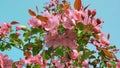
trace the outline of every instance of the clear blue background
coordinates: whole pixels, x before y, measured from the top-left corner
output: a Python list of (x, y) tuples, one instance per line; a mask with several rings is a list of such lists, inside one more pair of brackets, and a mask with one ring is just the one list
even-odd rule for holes
[[(97, 16), (95, 17), (100, 17), (105, 22), (102, 28), (102, 31), (108, 33), (110, 33), (111, 37), (110, 38), (111, 44), (115, 44), (117, 47), (118, 48), (120, 49), (120, 7), (119, 3), (120, 5), (120, 0), (83, 0), (83, 4), (85, 5), (90, 4), (90, 9), (96, 9), (97, 11)], [(0, 0), (0, 25), (3, 22), (10, 22), (14, 20), (20, 22), (21, 25), (27, 25), (27, 21), (29, 20), (30, 16), (28, 13), (28, 9), (36, 10), (35, 9), (36, 5), (38, 5), (40, 11), (43, 11), (43, 4), (45, 7), (45, 2), (49, 1), (51, 0)], [(14, 48), (10, 51), (5, 51), (4, 54), (8, 54), (10, 59), (13, 59), (15, 61), (19, 60), (20, 57), (24, 57), (22, 51), (20, 51), (15, 48)], [(74, 1), (75, 0), (68, 0), (72, 3), (70, 4), (73, 5)], [(120, 52), (118, 52), (117, 57), (120, 58)]]

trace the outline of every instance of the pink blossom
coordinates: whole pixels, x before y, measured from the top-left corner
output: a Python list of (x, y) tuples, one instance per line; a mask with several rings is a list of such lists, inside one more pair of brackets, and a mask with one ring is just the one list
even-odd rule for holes
[(53, 35), (53, 36), (49, 34), (44, 36), (45, 42), (46, 40), (46, 45), (47, 47), (51, 47), (55, 48), (60, 45), (69, 47), (71, 49), (76, 49), (78, 45), (75, 40), (77, 39), (77, 37), (75, 33), (70, 30), (66, 30), (65, 33), (64, 33), (61, 35), (57, 34)]
[(48, 4), (47, 8), (49, 8), (53, 6), (57, 3), (58, 3), (58, 0), (52, 0), (50, 3), (46, 3)]
[(53, 60), (51, 61), (56, 68), (64, 68), (66, 66), (62, 64), (61, 63), (61, 59), (57, 58), (59, 59)]
[(75, 49), (79, 46), (78, 45), (75, 40), (77, 39), (77, 37), (75, 33), (70, 30), (66, 30), (65, 32), (61, 37), (62, 41), (62, 45), (69, 47), (71, 49)]
[(19, 36), (20, 36), (20, 32), (16, 32), (16, 35)]
[(79, 55), (80, 53), (76, 51), (78, 50), (72, 50), (72, 51), (69, 56), (70, 56), (71, 59), (76, 59)]
[(8, 59), (8, 55), (4, 55), (4, 57), (1, 53), (0, 56), (0, 67), (3, 68), (12, 68), (12, 65), (13, 61)]
[(37, 17), (32, 17), (28, 22), (28, 23), (31, 27), (38, 28), (41, 26), (41, 21), (36, 18)]
[(72, 63), (73, 65), (73, 60), (69, 60), (71, 61), (65, 63), (67, 68), (73, 68)]
[(106, 62), (106, 64), (108, 67), (112, 66), (112, 63), (110, 62)]
[(19, 31), (17, 30), (21, 30), (21, 26), (16, 26), (16, 30)]
[(3, 68), (3, 62), (1, 54), (0, 57), (0, 68)]
[(82, 64), (82, 68), (89, 68), (89, 65), (87, 61), (83, 61)]
[(89, 12), (83, 9), (85, 8), (83, 8), (79, 11), (75, 10), (74, 13), (74, 18), (77, 22), (78, 23), (83, 23), (85, 25), (89, 25), (87, 24), (91, 23), (91, 18), (88, 13)]
[(74, 10), (73, 16), (76, 21), (78, 22), (82, 22), (84, 20), (82, 18), (83, 12), (81, 11)]
[(48, 18), (48, 22), (42, 22), (42, 26), (45, 30), (50, 32), (52, 35), (58, 32), (57, 31), (57, 30), (59, 26), (59, 15), (54, 15), (50, 14), (48, 11), (46, 12), (42, 15)]
[(97, 41), (93, 39), (91, 41), (93, 42), (91, 43), (97, 47), (101, 47), (101, 44)]
[(116, 68), (120, 68), (120, 60), (118, 60), (117, 63)]
[(99, 33), (98, 37), (99, 35), (99, 41), (100, 41), (102, 45), (107, 46), (111, 45), (110, 44), (110, 41), (105, 38), (104, 39), (105, 33)]
[(10, 32), (11, 25), (8, 23), (2, 23), (2, 26), (0, 28), (0, 35), (7, 36), (7, 34), (11, 33)]
[(91, 43), (96, 46), (97, 50), (101, 50), (102, 46), (101, 43), (94, 39), (91, 39)]
[(37, 55), (28, 57), (25, 61), (26, 64), (32, 64), (33, 65), (38, 64), (42, 67), (40, 68), (46, 68), (47, 63), (46, 62), (41, 56), (40, 54)]
[(100, 33), (101, 32), (99, 27), (95, 26), (93, 29), (94, 32), (96, 33)]
[(62, 20), (62, 24), (64, 28), (69, 29), (70, 29), (70, 30), (74, 28), (75, 24), (75, 20), (74, 19), (70, 19), (66, 17), (62, 17), (63, 19)]
[(42, 59), (40, 55), (35, 55), (31, 60), (31, 64), (43, 64), (43, 60), (40, 59)]
[(15, 63), (15, 64), (17, 68), (21, 68), (26, 64), (24, 59), (20, 58), (20, 61), (16, 62)]
[(78, 45), (75, 40), (77, 39), (77, 37), (75, 33), (70, 30), (66, 30), (65, 33), (61, 34), (63, 35), (56, 34), (52, 36), (53, 35), (48, 34), (44, 36), (45, 42), (46, 40), (46, 45), (47, 47), (51, 47), (55, 48), (60, 45), (69, 47), (71, 49), (76, 49)]
[(61, 20), (62, 22), (63, 27), (67, 29), (71, 29), (69, 30), (73, 29), (76, 24), (74, 17), (75, 19), (75, 15), (74, 15), (72, 10), (67, 10), (62, 16)]
[(102, 48), (102, 47), (106, 47), (110, 45), (110, 41), (105, 38), (105, 33), (101, 32), (103, 33), (98, 33), (96, 38), (95, 36), (95, 39), (91, 39), (91, 43), (96, 46), (98, 50)]
[(100, 29), (102, 27), (103, 23), (101, 19), (100, 18), (94, 19), (95, 18), (92, 19), (93, 31), (96, 33), (100, 33), (101, 32)]
[(60, 42), (61, 40), (59, 35), (57, 34), (53, 36), (52, 37), (49, 33), (48, 35), (45, 35), (44, 38), (46, 42), (46, 46), (48, 47), (52, 47), (55, 48), (62, 43)]
[(107, 39), (103, 38), (101, 39), (101, 43), (107, 46), (111, 44), (110, 43)]
[(83, 11), (82, 16), (83, 21), (81, 22), (85, 25), (87, 25), (91, 23), (91, 18), (89, 16), (87, 11)]

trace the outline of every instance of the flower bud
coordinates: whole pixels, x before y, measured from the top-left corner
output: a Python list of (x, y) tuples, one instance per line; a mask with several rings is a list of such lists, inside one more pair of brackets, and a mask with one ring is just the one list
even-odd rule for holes
[(99, 26), (98, 28), (97, 26), (93, 28), (93, 30), (96, 34), (101, 32)]
[(96, 9), (92, 11), (92, 16), (93, 18), (96, 14)]
[(71, 59), (76, 59), (79, 55), (80, 53), (76, 51), (78, 50), (73, 50), (70, 54), (71, 55), (69, 55)]
[(106, 62), (106, 65), (109, 67), (113, 65), (109, 62)]
[(89, 68), (89, 66), (88, 62), (84, 61), (82, 63), (82, 67), (87, 68)]
[(90, 11), (92, 10), (88, 10), (88, 16), (90, 16), (92, 12)]
[(21, 26), (16, 26), (16, 30), (21, 30)]
[(20, 36), (20, 32), (16, 32), (16, 35), (19, 36)]
[(99, 18), (97, 18), (96, 21), (98, 25), (102, 23), (102, 20)]

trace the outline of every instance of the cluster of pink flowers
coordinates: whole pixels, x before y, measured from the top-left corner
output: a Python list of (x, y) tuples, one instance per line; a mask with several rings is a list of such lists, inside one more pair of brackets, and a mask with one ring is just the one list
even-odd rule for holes
[[(28, 22), (29, 25), (35, 28), (43, 28), (47, 33), (44, 38), (45, 38), (47, 48), (48, 47), (52, 47), (56, 48), (59, 45), (67, 46), (71, 49), (73, 49), (77, 48), (78, 45), (77, 44), (75, 41), (77, 37), (76, 38), (76, 34), (73, 31), (73, 30), (76, 26), (77, 24), (82, 23), (85, 25), (83, 26), (93, 26), (91, 27), (86, 27), (86, 30), (88, 30), (96, 34), (98, 34), (98, 35), (100, 37), (98, 39), (100, 43), (96, 42), (98, 41), (92, 40), (92, 42), (93, 44), (98, 47), (101, 47), (101, 45), (105, 45), (106, 46), (110, 44), (109, 41), (104, 38), (103, 35), (102, 36), (100, 35), (99, 34), (103, 34), (101, 33), (100, 29), (103, 23), (101, 19), (99, 18), (98, 17), (97, 19), (93, 17), (96, 15), (96, 10), (86, 10), (85, 8), (81, 8), (81, 10), (77, 11), (78, 10), (73, 10), (70, 8), (71, 9), (67, 9), (64, 13), (60, 14), (55, 14), (55, 15), (47, 11), (44, 14), (43, 12), (43, 16), (48, 18), (48, 21), (47, 22), (43, 21), (40, 20), (35, 17), (32, 17)], [(59, 28), (60, 25), (61, 27), (61, 25), (65, 28), (65, 32), (63, 34), (59, 34), (58, 32)]]
[(75, 33), (69, 30), (66, 30), (65, 33), (64, 33), (61, 35), (57, 34), (52, 36), (50, 34), (46, 35), (44, 36), (46, 37), (44, 37), (46, 41), (46, 45), (47, 47), (51, 47), (55, 48), (60, 45), (69, 47), (71, 49), (76, 49), (78, 45), (75, 41), (77, 37), (76, 37)]
[(53, 0), (49, 3), (45, 3), (49, 5), (45, 7), (47, 10), (51, 7), (55, 6), (58, 2), (60, 0)]
[(8, 59), (8, 55), (4, 55), (0, 53), (0, 68), (12, 68), (13, 61)]
[[(72, 9), (69, 2), (66, 1), (68, 0), (60, 0), (62, 1), (57, 0), (53, 0), (44, 8), (46, 8), (45, 12), (44, 12), (40, 15), (31, 10), (28, 11), (31, 16), (32, 16), (28, 22), (27, 22), (32, 28), (30, 29), (25, 28), (27, 27), (21, 26), (16, 26), (15, 33), (12, 33), (12, 30), (11, 33), (8, 39), (10, 39), (2, 44), (2, 45), (6, 44), (6, 48), (7, 46), (6, 42), (7, 43), (13, 43), (13, 46), (19, 49), (24, 51), (24, 53), (25, 59), (20, 58), (20, 61), (14, 62), (14, 64), (12, 60), (9, 60), (7, 55), (2, 55), (0, 52), (0, 68), (12, 68), (13, 65), (16, 68), (21, 68), (24, 66), (30, 65), (30, 67), (37, 66), (35, 65), (40, 65), (40, 68), (46, 68), (47, 66), (51, 66), (57, 68), (78, 68), (80, 67), (85, 68), (89, 68), (90, 65), (92, 65), (96, 67), (98, 65), (96, 64), (106, 63), (107, 68), (108, 67), (113, 66), (113, 63), (111, 63), (111, 59), (112, 60), (116, 63), (116, 67), (119, 68), (120, 66), (120, 60), (116, 60), (118, 59), (113, 55), (118, 51), (116, 48), (109, 47), (110, 43), (109, 38), (105, 39), (106, 34), (104, 33), (100, 30), (103, 24), (103, 21), (99, 18), (95, 18), (96, 13), (96, 9), (92, 10), (86, 8), (89, 6), (83, 7), (81, 1), (82, 0), (75, 0), (74, 7), (76, 9)], [(11, 25), (18, 24), (18, 22), (14, 21), (10, 23), (12, 24), (2, 23), (2, 26), (0, 26), (0, 43), (4, 41), (3, 38), (4, 37), (5, 37), (9, 34), (11, 29)], [(90, 43), (94, 45), (101, 55), (98, 57), (93, 56), (94, 52), (88, 49), (87, 46), (88, 43)], [(20, 30), (22, 30), (26, 33), (23, 34), (24, 40), (24, 41), (18, 37), (14, 40), (16, 41), (11, 41), (11, 38), (21, 35)], [(37, 35), (38, 31), (43, 35), (40, 35), (38, 38)], [(19, 45), (23, 45), (23, 46), (19, 48), (20, 47), (15, 45)], [(37, 28), (35, 31), (34, 33), (33, 29), (34, 30), (33, 28)], [(36, 5), (36, 9), (38, 13), (38, 8)], [(35, 46), (38, 50), (35, 50), (34, 51)], [(91, 60), (92, 58), (96, 59), (92, 61)], [(22, 42), (27, 42), (24, 44), (22, 44)], [(35, 52), (35, 55), (37, 52), (37, 55), (33, 56)], [(44, 45), (46, 46), (44, 50), (44, 48)], [(43, 49), (40, 49), (39, 51), (39, 48), (43, 48)], [(50, 61), (50, 65), (49, 62), (46, 61)], [(40, 29), (40, 31), (38, 30), (37, 29)], [(33, 34), (32, 35), (32, 30), (33, 32)], [(32, 45), (35, 44), (36, 46)], [(20, 43), (17, 42), (21, 41), (20, 42)], [(51, 50), (50, 51), (50, 52), (47, 51)], [(59, 53), (60, 51), (61, 53), (61, 54)], [(85, 59), (84, 57), (85, 55)], [(110, 58), (110, 62), (109, 60)]]
[(29, 64), (34, 65), (39, 64), (40, 66), (40, 68), (46, 68), (47, 64), (46, 59), (45, 61), (39, 53), (38, 55), (32, 56), (32, 55), (28, 57), (25, 59), (19, 59), (21, 60), (17, 62), (14, 64), (18, 67), (16, 68), (22, 68), (24, 65)]
[(56, 68), (64, 68), (66, 66), (63, 64), (61, 64), (61, 59), (59, 58), (55, 60), (51, 60), (51, 61), (54, 65)]
[[(57, 60), (51, 60), (51, 61), (56, 68), (66, 68), (64, 67), (71, 68), (80, 68), (76, 66), (74, 66), (72, 65), (74, 61), (72, 60), (68, 61), (70, 62), (65, 62), (60, 58), (55, 59)], [(82, 68), (89, 68), (89, 65), (87, 61), (83, 61), (82, 64)], [(61, 64), (63, 63), (65, 63), (66, 64)], [(62, 63), (61, 63), (61, 62), (62, 62)]]
[(0, 38), (4, 37), (2, 36), (7, 36), (10, 32), (11, 25), (7, 23), (2, 23), (2, 26), (0, 26)]
[(92, 44), (96, 46), (99, 51), (101, 48), (104, 48), (110, 45), (109, 39), (108, 41), (105, 37), (104, 39), (105, 33), (99, 33), (95, 35), (97, 36), (97, 37), (93, 39), (91, 39)]

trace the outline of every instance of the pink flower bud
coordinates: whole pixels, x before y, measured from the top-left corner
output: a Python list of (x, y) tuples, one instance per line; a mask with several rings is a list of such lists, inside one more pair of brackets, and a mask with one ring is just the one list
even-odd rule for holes
[(98, 25), (102, 23), (102, 20), (99, 18), (97, 18), (96, 21)]
[(20, 32), (16, 32), (16, 35), (19, 36), (20, 36)]
[(109, 67), (113, 65), (109, 62), (106, 62), (106, 65)]
[(90, 11), (92, 10), (88, 10), (88, 16), (90, 16), (92, 12)]
[(21, 26), (16, 26), (16, 30), (21, 30)]
[(96, 26), (96, 27), (93, 28), (93, 31), (96, 33), (100, 33), (100, 28)]
[(96, 14), (96, 9), (92, 11), (92, 16), (93, 18)]
[(120, 60), (119, 59), (115, 62), (117, 62), (116, 68), (120, 68)]
[(110, 41), (106, 40), (108, 39), (102, 38), (101, 40), (102, 44), (109, 45), (110, 45)]
[(78, 50), (73, 50), (70, 54), (71, 55), (69, 55), (71, 59), (76, 59), (79, 55), (80, 53), (76, 51)]
[(82, 67), (84, 68), (88, 68), (89, 66), (89, 64), (85, 61), (82, 62)]

